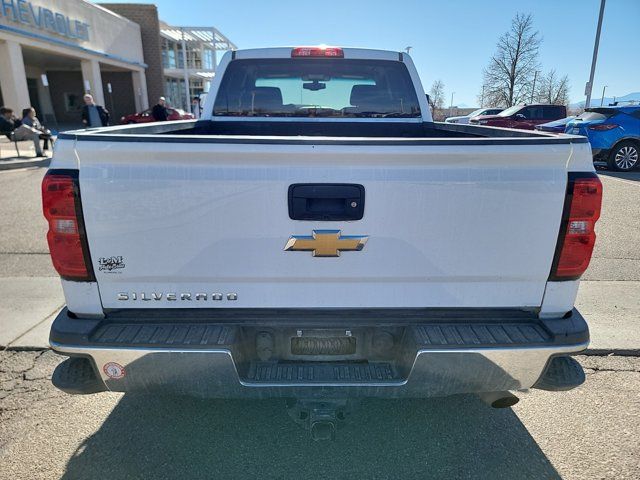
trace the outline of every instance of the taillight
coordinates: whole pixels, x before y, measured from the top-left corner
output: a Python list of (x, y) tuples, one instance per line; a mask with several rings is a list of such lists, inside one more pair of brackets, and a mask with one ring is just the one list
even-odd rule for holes
[(342, 48), (332, 47), (295, 47), (291, 53), (291, 57), (321, 57), (340, 58), (344, 58), (344, 53)]
[(43, 213), (49, 224), (47, 239), (53, 264), (60, 276), (68, 280), (85, 281), (91, 281), (95, 279), (91, 265), (81, 208), (78, 175), (76, 170), (51, 170), (45, 176), (42, 183)]
[(619, 125), (615, 124), (596, 124), (588, 127), (589, 130), (600, 131), (606, 131), (614, 129), (619, 127)]
[(595, 224), (600, 215), (602, 196), (602, 185), (596, 174), (590, 173), (570, 173), (561, 228), (550, 278), (552, 280), (571, 280), (579, 278), (585, 271), (589, 264), (596, 239)]

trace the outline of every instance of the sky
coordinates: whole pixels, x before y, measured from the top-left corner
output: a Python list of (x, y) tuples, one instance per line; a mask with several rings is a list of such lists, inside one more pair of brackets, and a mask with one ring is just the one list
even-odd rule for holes
[[(554, 68), (561, 75), (569, 75), (571, 103), (584, 101), (584, 88), (589, 76), (599, 9), (600, 0), (426, 0), (419, 1), (343, 0), (339, 1), (241, 0), (212, 1), (208, 0), (152, 0), (158, 7), (160, 18), (173, 26), (214, 26), (241, 48), (326, 44), (331, 45), (401, 50), (408, 46), (413, 47), (410, 52), (427, 92), (436, 79), (444, 81), (446, 104), (454, 91), (453, 105), (477, 106), (482, 80), (482, 70), (488, 63), (500, 35), (508, 30), (512, 19), (518, 13), (532, 13), (535, 27), (543, 37), (540, 56), (542, 73)], [(606, 4), (592, 98), (601, 98), (603, 86), (607, 85), (605, 97), (620, 96), (640, 91), (640, 63), (637, 56), (640, 43), (640, 0), (608, 0)], [(145, 0), (131, 0), (139, 4)]]

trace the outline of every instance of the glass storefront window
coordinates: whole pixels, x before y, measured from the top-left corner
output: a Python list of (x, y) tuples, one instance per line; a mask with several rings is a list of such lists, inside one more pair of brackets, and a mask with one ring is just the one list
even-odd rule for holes
[(202, 68), (210, 70), (212, 70), (215, 68), (214, 63), (214, 51), (208, 48), (204, 48), (202, 52)]
[(176, 55), (176, 43), (170, 41), (166, 39), (163, 39), (162, 46), (162, 59), (164, 68), (177, 68)]
[(180, 79), (170, 78), (165, 78), (165, 96), (170, 106), (187, 110), (189, 109), (185, 107), (185, 85), (184, 80)]

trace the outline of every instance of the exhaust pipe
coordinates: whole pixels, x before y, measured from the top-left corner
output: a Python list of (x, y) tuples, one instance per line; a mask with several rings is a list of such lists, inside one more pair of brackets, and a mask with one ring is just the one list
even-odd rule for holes
[(502, 391), (500, 392), (483, 392), (478, 394), (481, 400), (485, 403), (493, 408), (508, 408), (513, 406), (519, 402), (519, 398), (507, 391)]

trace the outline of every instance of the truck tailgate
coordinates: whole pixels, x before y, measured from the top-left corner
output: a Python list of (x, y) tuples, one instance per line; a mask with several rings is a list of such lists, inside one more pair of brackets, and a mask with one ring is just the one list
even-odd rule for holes
[[(130, 142), (77, 141), (76, 147), (80, 171), (80, 187), (90, 253), (104, 308), (325, 307), (540, 307), (555, 251), (567, 182), (566, 166), (572, 150), (570, 144), (507, 145), (477, 144), (446, 146), (344, 142), (280, 141), (274, 143)], [(364, 218), (354, 221), (314, 221), (289, 219), (288, 188), (296, 183), (342, 183), (363, 185), (365, 192)], [(292, 235), (312, 235), (313, 230), (338, 230), (342, 236), (368, 236), (365, 246), (360, 251), (343, 251), (339, 257), (318, 257), (307, 251), (287, 251), (283, 249)]]

